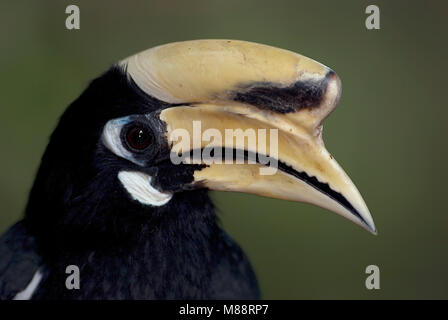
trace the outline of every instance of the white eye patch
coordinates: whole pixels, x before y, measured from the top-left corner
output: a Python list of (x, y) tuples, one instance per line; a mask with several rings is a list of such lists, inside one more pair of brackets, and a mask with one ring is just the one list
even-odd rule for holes
[(107, 122), (103, 130), (102, 137), (103, 144), (111, 151), (116, 155), (120, 157), (124, 158), (138, 165), (142, 166), (145, 164), (140, 161), (134, 158), (131, 152), (128, 151), (123, 144), (121, 138), (121, 131), (123, 127), (131, 121), (129, 117), (124, 117), (122, 118), (114, 119)]
[(141, 172), (131, 171), (119, 171), (118, 178), (132, 198), (138, 201), (143, 204), (147, 205), (156, 206), (160, 206), (164, 205), (169, 202), (173, 195), (170, 193), (164, 193), (159, 191), (152, 187), (151, 183), (152, 177), (148, 175)]
[[(170, 193), (163, 193), (154, 188), (151, 184), (152, 177), (144, 173), (136, 171), (123, 171), (119, 171), (118, 178), (126, 190), (134, 200), (146, 205), (157, 206), (161, 206), (169, 202), (173, 195)], [(106, 148), (107, 148), (116, 155), (120, 157), (128, 160), (138, 165), (142, 166), (146, 165), (141, 161), (135, 159), (132, 153), (123, 145), (121, 137), (121, 131), (123, 127), (132, 121), (130, 117), (124, 117), (122, 118), (114, 119), (107, 122), (103, 130), (102, 137), (102, 141)]]

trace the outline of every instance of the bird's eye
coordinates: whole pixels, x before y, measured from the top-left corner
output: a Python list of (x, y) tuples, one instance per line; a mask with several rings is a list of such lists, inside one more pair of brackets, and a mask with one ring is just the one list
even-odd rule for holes
[(153, 138), (152, 134), (149, 129), (145, 126), (140, 124), (134, 124), (126, 128), (125, 137), (126, 142), (131, 151), (141, 151), (147, 148), (152, 142)]

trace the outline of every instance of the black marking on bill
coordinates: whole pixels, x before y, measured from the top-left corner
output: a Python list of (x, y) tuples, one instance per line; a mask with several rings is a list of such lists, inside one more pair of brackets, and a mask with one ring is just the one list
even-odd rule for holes
[(299, 172), (283, 162), (278, 162), (278, 169), (295, 177), (305, 182), (319, 191), (323, 193), (337, 202), (347, 209), (365, 224), (371, 228), (370, 224), (366, 221), (347, 199), (340, 193), (332, 189), (331, 188), (328, 183), (324, 183), (320, 182), (317, 178), (313, 176), (309, 176), (306, 172)]
[(319, 106), (327, 89), (329, 80), (334, 73), (333, 71), (329, 71), (325, 77), (319, 80), (311, 80), (298, 81), (291, 85), (286, 87), (275, 83), (267, 82), (257, 82), (246, 85), (240, 85), (241, 90), (230, 92), (230, 99), (234, 101), (250, 104), (262, 109), (266, 109), (281, 113), (285, 113), (296, 112), (302, 109), (311, 109)]
[[(290, 166), (274, 158), (261, 154), (245, 150), (237, 149), (220, 148), (222, 157), (231, 152), (234, 161), (239, 160), (243, 160), (247, 161), (251, 160), (255, 163), (264, 165), (273, 163), (277, 164), (277, 169), (295, 177), (303, 181), (312, 187), (326, 195), (340, 204), (357, 217), (361, 221), (370, 228), (372, 228), (371, 226), (342, 194), (332, 189), (328, 183), (322, 183), (315, 176), (310, 176), (304, 171), (301, 172), (296, 170)], [(213, 159), (214, 155), (214, 148), (212, 147), (210, 151), (207, 152)], [(193, 149), (189, 155), (184, 156), (193, 159), (192, 155), (194, 154)], [(200, 154), (204, 154), (203, 151), (207, 148), (202, 148)], [(263, 161), (259, 161), (261, 157)], [(226, 159), (222, 158), (223, 162)]]

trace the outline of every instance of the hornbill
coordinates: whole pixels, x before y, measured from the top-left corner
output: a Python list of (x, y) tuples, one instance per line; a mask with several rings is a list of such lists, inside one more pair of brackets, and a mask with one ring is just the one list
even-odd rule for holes
[[(66, 109), (50, 138), (29, 196), (24, 218), (9, 229), (0, 239), (0, 299), (221, 299), (260, 298), (256, 277), (246, 255), (220, 226), (207, 190), (242, 192), (286, 200), (311, 203), (343, 216), (375, 234), (376, 230), (369, 211), (357, 189), (325, 147), (322, 138), (322, 122), (337, 105), (341, 91), (340, 79), (331, 69), (302, 55), (265, 45), (235, 40), (198, 40), (173, 43), (152, 48), (120, 61), (99, 77)], [(194, 135), (193, 121), (200, 121), (202, 130), (211, 129), (224, 136), (227, 129), (276, 129), (276, 155), (253, 147), (244, 139), (243, 145), (225, 141), (207, 139), (187, 144), (180, 154), (174, 147), (178, 141), (177, 130)], [(191, 155), (196, 150), (204, 150), (212, 144), (214, 156), (230, 151), (243, 151), (243, 158), (256, 153), (256, 162), (208, 163)], [(80, 288), (70, 290), (66, 287), (67, 265), (79, 268)], [(262, 175), (260, 169), (267, 166), (258, 160), (260, 155), (277, 160), (277, 172)], [(172, 154), (182, 155), (184, 161), (173, 163)], [(272, 143), (270, 130), (265, 132), (267, 144)]]

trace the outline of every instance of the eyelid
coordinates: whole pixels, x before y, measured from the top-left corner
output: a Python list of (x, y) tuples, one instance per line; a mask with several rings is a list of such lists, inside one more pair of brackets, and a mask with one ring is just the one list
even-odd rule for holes
[(144, 166), (143, 162), (136, 159), (130, 151), (126, 149), (122, 142), (121, 135), (122, 128), (126, 125), (131, 122), (131, 118), (128, 116), (121, 118), (115, 119), (108, 121), (104, 127), (102, 135), (102, 141), (106, 148), (108, 149), (116, 155), (122, 158), (124, 158), (140, 166)]

